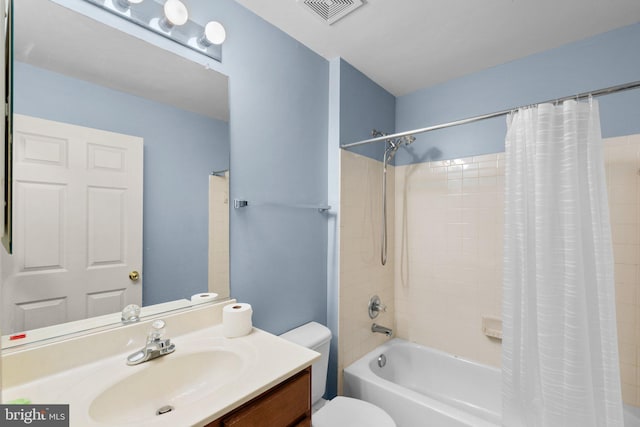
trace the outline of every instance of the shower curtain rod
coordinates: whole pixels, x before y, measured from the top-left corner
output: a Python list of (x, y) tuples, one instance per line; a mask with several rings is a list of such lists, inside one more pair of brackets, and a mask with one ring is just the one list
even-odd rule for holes
[[(413, 130), (396, 133), (373, 138), (343, 145), (339, 148), (350, 148), (370, 143), (376, 142), (418, 134), (479, 121), (506, 115), (517, 109), (525, 107), (521, 107), (513, 108), (450, 122)], [(640, 88), (640, 80), (632, 82), (570, 96), (550, 100), (531, 105), (536, 105), (546, 103), (556, 103), (574, 99), (576, 100), (586, 98), (590, 96), (595, 97), (633, 89)]]

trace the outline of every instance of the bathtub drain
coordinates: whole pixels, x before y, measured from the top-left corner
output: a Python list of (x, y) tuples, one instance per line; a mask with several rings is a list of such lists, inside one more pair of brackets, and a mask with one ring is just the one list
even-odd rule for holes
[(385, 355), (383, 354), (382, 354), (378, 357), (377, 362), (379, 367), (382, 368), (386, 365), (387, 360)]
[(170, 405), (167, 405), (160, 408), (156, 411), (156, 415), (163, 415), (170, 412), (174, 409), (174, 407)]

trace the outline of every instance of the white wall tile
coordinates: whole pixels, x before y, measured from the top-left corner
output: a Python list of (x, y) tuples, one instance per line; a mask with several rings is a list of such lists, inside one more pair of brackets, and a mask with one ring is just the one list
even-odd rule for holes
[[(496, 315), (500, 304), (501, 282), (493, 271), (499, 263), (494, 259), (499, 256), (497, 239), (502, 207), (496, 205), (496, 193), (503, 191), (498, 186), (498, 158), (496, 154), (449, 162), (447, 193), (415, 192), (414, 188), (429, 188), (431, 176), (419, 173), (420, 169), (429, 170), (430, 164), (411, 165), (411, 173), (406, 166), (396, 168), (396, 266), (401, 266), (400, 251), (404, 244), (407, 251), (403, 258), (408, 259), (408, 280), (399, 281), (400, 272), (396, 272), (396, 293), (402, 293), (404, 300), (411, 303), (396, 306), (396, 318), (408, 325), (397, 330), (400, 337), (494, 365), (498, 364), (500, 359), (499, 345), (485, 337), (481, 331), (481, 315)], [(408, 222), (408, 232), (401, 233), (403, 215), (416, 220)], [(447, 209), (443, 210), (441, 199), (444, 195), (447, 201)], [(462, 183), (457, 173), (462, 169)], [(411, 190), (403, 191), (407, 185)]]
[[(380, 261), (382, 206), (382, 164), (378, 161), (343, 150), (341, 156), (341, 208), (340, 273), (339, 346), (338, 352), (339, 394), (341, 390), (342, 370), (347, 366), (388, 339), (385, 335), (372, 333), (370, 329), (373, 322), (368, 315), (368, 304), (370, 297), (377, 293), (388, 308), (375, 321), (387, 327), (394, 328), (394, 309), (395, 305), (394, 288), (394, 213), (395, 187), (393, 167), (389, 167), (387, 179), (388, 247), (388, 256), (387, 265), (383, 267)], [(400, 322), (405, 329), (408, 323), (408, 318), (402, 318)], [(437, 177), (446, 173), (446, 169), (430, 175)], [(446, 198), (441, 201), (446, 207)], [(435, 193), (440, 192), (435, 185)]]
[(623, 399), (627, 404), (640, 405), (640, 369), (640, 283), (638, 273), (640, 262), (639, 208), (638, 173), (640, 169), (640, 136), (609, 139), (605, 142), (606, 165), (615, 266), (617, 320), (622, 390)]

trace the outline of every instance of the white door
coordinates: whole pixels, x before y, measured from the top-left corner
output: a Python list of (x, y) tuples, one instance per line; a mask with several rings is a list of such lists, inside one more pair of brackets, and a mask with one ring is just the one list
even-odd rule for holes
[(129, 303), (142, 304), (142, 279), (130, 280), (130, 271), (142, 272), (142, 212), (143, 142), (142, 138), (14, 114), (14, 174), (13, 255), (6, 258), (3, 268), (4, 284), (3, 329), (7, 334), (120, 311)]

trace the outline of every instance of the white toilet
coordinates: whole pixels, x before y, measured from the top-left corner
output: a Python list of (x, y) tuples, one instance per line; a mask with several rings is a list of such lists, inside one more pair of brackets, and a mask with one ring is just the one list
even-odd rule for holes
[(315, 322), (311, 322), (280, 335), (284, 339), (311, 349), (320, 353), (322, 357), (312, 365), (312, 403), (313, 407), (312, 422), (312, 427), (396, 427), (395, 422), (384, 410), (368, 402), (348, 397), (339, 396), (328, 402), (322, 398), (325, 391), (331, 335), (331, 331), (327, 327)]

